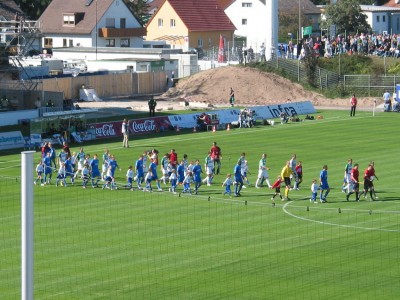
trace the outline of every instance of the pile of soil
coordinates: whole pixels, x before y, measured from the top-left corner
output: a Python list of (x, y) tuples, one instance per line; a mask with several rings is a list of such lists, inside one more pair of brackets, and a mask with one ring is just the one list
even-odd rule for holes
[[(175, 87), (171, 88), (159, 98), (178, 101), (200, 102), (209, 103), (214, 105), (229, 104), (229, 98), (230, 88), (232, 87), (235, 93), (235, 105), (241, 106), (252, 105), (266, 105), (289, 102), (310, 101), (317, 107), (350, 108), (349, 99), (329, 99), (320, 94), (306, 90), (299, 84), (294, 83), (289, 80), (272, 73), (262, 72), (254, 68), (244, 67), (227, 66), (200, 72), (187, 78), (180, 79), (177, 83)], [(358, 98), (358, 107), (373, 107), (374, 98)]]

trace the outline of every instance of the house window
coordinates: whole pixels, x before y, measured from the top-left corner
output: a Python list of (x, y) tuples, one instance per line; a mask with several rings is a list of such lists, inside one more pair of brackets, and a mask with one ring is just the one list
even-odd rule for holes
[(73, 41), (71, 38), (69, 41), (69, 47), (73, 47)]
[(382, 17), (382, 22), (386, 22), (386, 16), (384, 14)]
[(120, 43), (120, 47), (130, 47), (130, 39), (121, 39)]
[(208, 43), (209, 49), (212, 45), (212, 40), (213, 39), (209, 38)]
[(120, 28), (126, 28), (126, 18), (121, 18), (120, 21)]
[(247, 25), (247, 19), (242, 19), (242, 25)]
[(378, 16), (380, 15), (376, 16), (376, 21), (379, 22), (380, 22), (380, 16)]
[(115, 39), (107, 39), (106, 42), (106, 47), (115, 47)]
[(74, 15), (70, 15), (64, 14), (63, 17), (63, 24), (68, 26), (69, 25), (75, 25), (75, 17)]
[(67, 39), (63, 39), (63, 47), (67, 47), (68, 43), (67, 44)]
[(44, 38), (44, 47), (51, 48), (53, 47), (53, 39), (51, 38)]
[(158, 21), (158, 27), (163, 27), (163, 19), (159, 18)]
[(172, 28), (176, 26), (175, 19), (170, 19), (170, 27)]
[(243, 2), (242, 5), (242, 7), (252, 7), (252, 3), (247, 2)]
[(203, 39), (198, 39), (198, 47), (202, 48), (203, 46)]
[(106, 18), (106, 28), (115, 28), (115, 18)]

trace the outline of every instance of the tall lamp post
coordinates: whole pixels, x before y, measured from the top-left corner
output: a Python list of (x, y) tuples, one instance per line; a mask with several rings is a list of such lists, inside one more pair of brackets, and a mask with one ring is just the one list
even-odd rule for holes
[(298, 29), (299, 27), (298, 36), (298, 44), (300, 40), (301, 30), (301, 0), (298, 0)]
[(97, 62), (97, 52), (98, 48), (97, 50), (98, 44), (98, 17), (97, 4), (97, 0), (96, 1), (96, 6), (95, 4), (96, 14), (96, 22), (95, 31), (96, 29), (95, 35), (96, 33), (95, 40), (95, 50), (96, 48), (95, 53), (96, 53), (95, 55), (95, 59)]

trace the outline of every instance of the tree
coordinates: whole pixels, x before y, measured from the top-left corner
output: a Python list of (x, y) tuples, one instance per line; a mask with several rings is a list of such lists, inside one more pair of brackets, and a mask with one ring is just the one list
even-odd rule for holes
[(128, 7), (134, 14), (139, 20), (139, 21), (142, 25), (146, 24), (150, 17), (148, 13), (149, 7), (149, 0), (124, 0), (124, 1)]
[(47, 7), (50, 3), (53, 0), (15, 0), (15, 2), (19, 5), (21, 9), (24, 13), (27, 19), (32, 20), (37, 20)]
[(367, 32), (371, 30), (371, 28), (367, 21), (367, 16), (361, 12), (360, 4), (360, 0), (341, 0), (335, 4), (329, 5), (326, 8), (325, 14), (326, 18), (326, 26), (336, 25), (336, 32), (341, 33), (347, 32), (348, 33)]

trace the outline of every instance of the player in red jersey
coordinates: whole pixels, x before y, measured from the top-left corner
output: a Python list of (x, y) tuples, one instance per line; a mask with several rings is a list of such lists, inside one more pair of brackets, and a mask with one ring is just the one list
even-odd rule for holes
[(358, 168), (359, 166), (358, 164), (354, 164), (351, 171), (349, 181), (349, 188), (348, 186), (349, 191), (346, 195), (346, 200), (349, 201), (349, 198), (354, 192), (356, 196), (356, 201), (359, 201), (359, 172)]
[(219, 173), (220, 175), (221, 159), (222, 156), (221, 149), (219, 146), (218, 147), (216, 142), (213, 142), (213, 144), (210, 150), (211, 154), (211, 158), (213, 159), (214, 163), (214, 174), (218, 175)]
[[(365, 199), (367, 196), (367, 192), (369, 191), (371, 199), (371, 201), (374, 201), (376, 199), (373, 195), (374, 191), (373, 181), (376, 177), (375, 172), (373, 165), (374, 164), (369, 164), (367, 168), (364, 172), (364, 190), (362, 193)], [(360, 197), (361, 199), (361, 194)]]
[(279, 195), (280, 199), (283, 200), (282, 195), (281, 197), (281, 193), (280, 191), (281, 185), (283, 182), (283, 181), (281, 176), (278, 176), (276, 181), (275, 181), (271, 187), (271, 189), (275, 189), (275, 192), (272, 198), (271, 199), (273, 202), (275, 197), (275, 196)]

